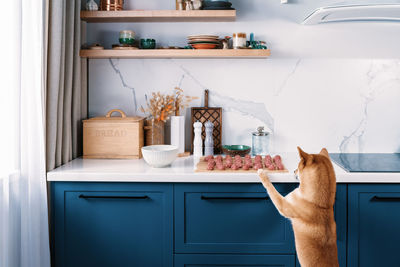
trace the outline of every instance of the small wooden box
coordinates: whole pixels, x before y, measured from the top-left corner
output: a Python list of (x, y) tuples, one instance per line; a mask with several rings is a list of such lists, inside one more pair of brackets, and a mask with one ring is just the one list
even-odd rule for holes
[[(143, 126), (144, 118), (140, 117), (127, 117), (123, 111), (119, 110), (110, 110), (105, 117), (98, 117), (89, 119), (83, 121), (83, 158), (105, 158), (112, 159), (133, 158), (137, 159), (142, 157), (141, 149), (144, 144)], [(119, 112), (122, 117), (111, 117), (112, 112)]]

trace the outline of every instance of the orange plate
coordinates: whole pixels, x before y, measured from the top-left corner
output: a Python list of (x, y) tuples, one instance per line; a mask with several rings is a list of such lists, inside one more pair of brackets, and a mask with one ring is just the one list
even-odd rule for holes
[(217, 44), (192, 44), (191, 46), (196, 49), (215, 49), (217, 46)]

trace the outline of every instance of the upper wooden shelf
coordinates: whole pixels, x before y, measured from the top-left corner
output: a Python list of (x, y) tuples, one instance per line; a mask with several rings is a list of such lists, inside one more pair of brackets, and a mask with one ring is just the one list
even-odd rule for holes
[(88, 22), (212, 22), (235, 21), (236, 17), (236, 10), (171, 10), (125, 10), (121, 11), (81, 11), (80, 15), (82, 20)]
[(80, 56), (86, 58), (267, 58), (270, 54), (270, 50), (246, 49), (226, 49), (228, 50), (220, 49), (168, 49), (130, 50), (120, 50), (107, 49), (103, 50), (80, 50)]

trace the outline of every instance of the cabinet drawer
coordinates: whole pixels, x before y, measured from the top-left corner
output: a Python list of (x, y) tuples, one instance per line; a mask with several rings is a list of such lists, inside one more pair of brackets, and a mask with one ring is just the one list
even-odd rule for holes
[(222, 255), (198, 254), (200, 255), (192, 254), (180, 254), (175, 256), (175, 267), (250, 267), (295, 267), (295, 257), (290, 255)]
[(105, 266), (123, 267), (128, 266), (172, 266), (173, 262), (172, 251), (172, 232), (173, 228), (172, 221), (172, 193), (173, 189), (172, 185), (117, 184), (81, 183), (69, 184), (65, 183), (55, 183), (53, 199), (55, 203), (54, 223), (55, 227), (54, 235), (55, 241), (54, 246), (56, 266), (74, 267), (83, 266), (94, 266), (98, 267)]
[[(208, 185), (200, 184), (186, 185), (175, 185), (175, 252), (180, 253), (295, 253), (294, 238), (289, 220), (282, 217), (278, 212), (261, 184), (216, 184)], [(279, 184), (275, 186), (284, 196), (297, 186), (292, 184)]]

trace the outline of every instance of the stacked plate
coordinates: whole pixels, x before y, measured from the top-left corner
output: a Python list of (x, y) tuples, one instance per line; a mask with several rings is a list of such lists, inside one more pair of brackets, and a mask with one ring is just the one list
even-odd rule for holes
[(200, 35), (191, 35), (187, 37), (188, 43), (189, 45), (195, 49), (214, 49), (220, 46), (219, 36), (214, 35), (210, 35), (202, 34)]
[(233, 10), (235, 9), (231, 7), (232, 5), (232, 3), (226, 0), (206, 0), (204, 1), (203, 2), (203, 8), (201, 9), (208, 10)]

